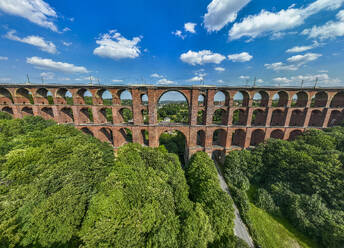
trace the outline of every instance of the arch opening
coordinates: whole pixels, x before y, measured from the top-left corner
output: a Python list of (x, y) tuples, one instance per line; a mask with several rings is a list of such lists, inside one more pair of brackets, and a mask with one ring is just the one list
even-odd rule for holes
[(149, 146), (149, 134), (148, 130), (144, 129), (145, 130), (141, 130), (142, 141), (143, 145)]
[(184, 124), (188, 124), (190, 120), (189, 113), (189, 105), (187, 99), (181, 92), (177, 91), (168, 91), (164, 93), (163, 93), (160, 98), (158, 102), (158, 122), (162, 124), (175, 123)]
[(256, 93), (255, 93), (253, 97), (253, 99), (252, 106), (255, 107), (264, 107), (268, 106), (269, 96), (265, 91), (260, 91)]
[(292, 97), (292, 101), (291, 106), (294, 107), (305, 107), (307, 106), (308, 96), (306, 92), (302, 91), (297, 93)]
[(34, 104), (34, 102), (33, 97), (31, 92), (24, 88), (19, 88), (16, 92), (18, 96), (19, 94), (20, 99), (17, 98), (17, 101), (22, 104)]
[(213, 117), (213, 124), (220, 125), (226, 125), (227, 123), (227, 112), (225, 110), (221, 109), (218, 109), (214, 112)]
[(298, 126), (302, 127), (304, 125), (305, 117), (305, 112), (299, 110), (295, 110), (293, 111), (292, 112), (289, 124), (289, 126)]
[(36, 100), (38, 104), (54, 104), (53, 97), (52, 93), (48, 90), (44, 88), (41, 88), (36, 91), (37, 95)]
[(141, 104), (147, 106), (148, 104), (148, 95), (146, 94), (142, 94), (141, 97)]
[(133, 123), (133, 113), (131, 109), (127, 108), (123, 108), (119, 110), (119, 112), (121, 119), (121, 123)]
[(197, 125), (205, 125), (206, 121), (206, 115), (204, 110), (200, 110), (198, 111), (197, 120)]
[(288, 94), (284, 91), (280, 91), (274, 95), (272, 101), (272, 106), (275, 107), (286, 107), (288, 103)]
[(73, 102), (73, 97), (70, 91), (65, 88), (59, 88), (57, 92), (57, 96), (56, 101), (57, 99), (57, 104), (64, 104), (73, 105), (74, 101)]
[(47, 119), (53, 119), (54, 117), (53, 109), (49, 107), (45, 107), (40, 110), (43, 112), (43, 117), (45, 117)]
[(128, 90), (123, 90), (119, 92), (119, 96), (120, 102), (122, 106), (132, 106), (132, 95), (130, 91)]
[(113, 123), (113, 118), (112, 109), (110, 108), (101, 108), (99, 112), (100, 112), (100, 122), (103, 123)]
[(232, 121), (233, 125), (240, 125), (238, 126), (246, 125), (247, 120), (247, 116), (246, 111), (245, 111), (241, 109), (238, 109), (233, 112), (233, 119)]
[(226, 145), (227, 132), (223, 129), (218, 129), (214, 131), (213, 136), (213, 140), (212, 142), (213, 146), (218, 146), (225, 147)]
[(260, 129), (257, 129), (252, 132), (251, 137), (250, 146), (257, 146), (259, 144), (264, 142), (265, 137), (265, 133), (264, 131)]
[(238, 130), (235, 130), (232, 136), (232, 146), (233, 146), (244, 148), (245, 145), (246, 133), (245, 131), (241, 129), (236, 129)]
[(271, 121), (270, 126), (284, 126), (285, 120), (285, 113), (279, 109), (275, 110), (272, 113)]
[(311, 107), (325, 107), (327, 103), (328, 99), (328, 96), (326, 92), (322, 91), (317, 93), (315, 94), (317, 95), (313, 96), (311, 103)]
[(104, 128), (104, 127), (100, 129), (101, 138), (100, 136), (101, 141), (110, 143), (110, 144), (114, 145), (113, 133), (111, 129), (109, 128)]
[(80, 122), (83, 123), (92, 123), (93, 121), (93, 117), (92, 110), (89, 108), (85, 107), (80, 109), (80, 113), (79, 118), (80, 116)]
[(249, 103), (249, 96), (247, 92), (245, 91), (238, 91), (234, 96), (233, 101), (233, 105), (236, 106), (243, 107), (247, 107)]
[(266, 124), (266, 118), (267, 116), (266, 111), (264, 111), (260, 109), (256, 110), (254, 110), (252, 114), (252, 118), (251, 125), (254, 126), (265, 126)]
[(81, 128), (81, 131), (85, 134), (90, 135), (94, 137), (94, 135), (92, 131), (86, 127), (82, 127), (84, 128)]
[(113, 101), (113, 97), (110, 91), (103, 89), (102, 89), (98, 91), (98, 94), (102, 101), (102, 104), (107, 106), (111, 106)]
[(64, 107), (66, 108), (62, 108), (60, 114), (61, 112), (61, 122), (66, 123), (72, 123), (74, 122), (74, 118), (72, 109), (70, 108)]
[(200, 94), (198, 98), (198, 106), (200, 107), (204, 107), (205, 105), (205, 95), (204, 94)]
[(177, 154), (179, 158), (182, 165), (184, 165), (187, 159), (187, 142), (186, 137), (181, 131), (175, 130), (171, 130), (173, 131), (166, 131), (161, 134), (159, 138), (159, 145), (163, 145), (168, 151), (168, 152)]
[(278, 129), (277, 130), (273, 130), (270, 135), (270, 138), (277, 139), (283, 139), (284, 135), (284, 132), (282, 130)]
[(12, 104), (13, 102), (13, 98), (10, 92), (6, 89), (1, 87), (0, 90), (0, 104)]
[(82, 88), (77, 91), (77, 102), (78, 100), (77, 104), (80, 104), (93, 105), (93, 101), (92, 97), (93, 97), (92, 93), (89, 90)]
[(198, 146), (205, 147), (205, 137), (206, 139), (205, 131), (203, 130), (199, 130), (197, 133), (197, 138), (196, 145)]
[(121, 139), (120, 137), (121, 142), (119, 143), (123, 144), (127, 143), (131, 143), (133, 142), (133, 138), (132, 131), (130, 129), (126, 128), (121, 128), (119, 131), (121, 135)]
[(338, 126), (342, 124), (344, 119), (343, 113), (337, 110), (333, 110), (331, 113), (330, 118), (328, 124), (329, 127), (336, 126)]
[(298, 136), (302, 135), (302, 131), (300, 130), (296, 130), (292, 131), (289, 135), (288, 141), (289, 139), (289, 141), (293, 141), (297, 139)]
[(336, 108), (344, 107), (344, 92), (342, 91), (338, 93), (333, 97), (333, 98), (331, 102), (331, 107)]
[(317, 110), (313, 110), (311, 114), (310, 120), (308, 125), (314, 127), (322, 127), (324, 120), (324, 115), (321, 111)]
[(1, 111), (4, 112), (9, 113), (7, 114), (13, 115), (14, 113), (13, 114), (13, 109), (7, 106), (5, 107), (3, 107)]
[(33, 116), (34, 115), (33, 110), (31, 107), (24, 107), (23, 109), (22, 107), (22, 112), (23, 116)]
[(228, 105), (228, 100), (227, 93), (222, 91), (218, 91), (214, 96), (214, 105), (217, 106), (223, 106)]
[(145, 109), (144, 108), (141, 112), (142, 116), (142, 120), (143, 124), (149, 124), (149, 118), (148, 111)]

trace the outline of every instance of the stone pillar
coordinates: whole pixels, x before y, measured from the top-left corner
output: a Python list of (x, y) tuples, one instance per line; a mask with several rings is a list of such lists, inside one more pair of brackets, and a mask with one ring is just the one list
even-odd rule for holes
[(148, 89), (147, 96), (148, 94), (148, 111), (149, 121), (149, 125), (156, 125), (157, 123), (157, 107), (158, 103), (156, 97), (156, 90), (154, 89)]
[(326, 114), (324, 119), (323, 126), (321, 127), (325, 128), (328, 127), (329, 122), (332, 111), (333, 110), (327, 109), (326, 110)]
[(196, 125), (197, 125), (198, 108), (198, 104), (199, 90), (197, 89), (192, 89), (191, 92), (191, 100), (190, 105), (189, 107), (191, 111), (190, 116), (190, 122), (191, 126)]
[(158, 147), (159, 145), (159, 138), (158, 134), (157, 127), (151, 126), (148, 128), (149, 132), (149, 146), (152, 147)]
[(250, 145), (252, 130), (251, 128), (246, 128), (246, 132), (245, 141), (244, 148), (248, 148)]
[(207, 92), (207, 96), (206, 119), (206, 125), (211, 125), (212, 123), (213, 116), (214, 112), (214, 98), (216, 90), (212, 89), (209, 89)]
[(96, 106), (91, 106), (93, 117), (93, 123), (98, 124), (102, 123), (100, 118), (99, 115), (99, 108)]
[(306, 111), (305, 119), (304, 123), (304, 127), (308, 127), (309, 126), (309, 122), (311, 117), (312, 112), (311, 109), (307, 108), (309, 109), (305, 108), (304, 111)]
[(79, 108), (76, 106), (72, 106), (73, 115), (74, 119), (74, 123), (77, 125), (81, 124), (80, 123), (80, 115)]
[(92, 96), (92, 101), (94, 105), (102, 105), (103, 103), (101, 96), (98, 95), (98, 93), (99, 89), (87, 89), (91, 92)]
[(132, 96), (133, 118), (134, 125), (139, 125), (143, 124), (143, 122), (141, 110), (141, 102), (140, 91), (137, 89), (132, 89), (131, 94), (132, 92)]
[(273, 109), (274, 108), (270, 107), (269, 106), (267, 115), (266, 120), (266, 125), (268, 128), (271, 124), (271, 121), (272, 117)]
[(246, 122), (246, 126), (251, 126), (253, 112), (253, 108), (252, 107), (248, 107), (250, 108), (247, 108), (246, 112), (247, 116)]
[(53, 104), (52, 108), (54, 117), (54, 121), (58, 123), (62, 123), (60, 121), (60, 112), (55, 104), (54, 106)]
[[(290, 121), (293, 109), (291, 108), (285, 108), (284, 113), (285, 117), (285, 119), (284, 126), (288, 127), (290, 123)], [(287, 111), (287, 115), (285, 112), (285, 111)]]

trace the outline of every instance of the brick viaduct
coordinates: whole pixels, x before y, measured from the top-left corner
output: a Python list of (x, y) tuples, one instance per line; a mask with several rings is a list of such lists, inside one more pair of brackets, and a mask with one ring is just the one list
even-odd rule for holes
[[(79, 129), (103, 141), (111, 143), (115, 150), (127, 142), (134, 142), (153, 147), (159, 146), (159, 137), (163, 132), (177, 130), (183, 133), (186, 139), (187, 147), (186, 151), (189, 156), (197, 151), (204, 151), (210, 154), (216, 151), (223, 154), (235, 149), (247, 148), (258, 144), (270, 138), (291, 140), (308, 128), (323, 128), (340, 124), (344, 118), (344, 89), (326, 88), (266, 88), (195, 86), (166, 87), (162, 86), (87, 86), (65, 85), (8, 85), (0, 85), (0, 111), (8, 112), (16, 118), (30, 115), (41, 116), (47, 119), (52, 119), (59, 123), (72, 123)], [(158, 102), (161, 96), (168, 91), (177, 91), (183, 94), (188, 102), (189, 110), (189, 123), (184, 124), (166, 123), (159, 123), (157, 119)], [(132, 95), (132, 104), (128, 105), (121, 103), (121, 93), (126, 90)], [(124, 108), (132, 111), (133, 117), (131, 121), (124, 123), (123, 112)], [(109, 92), (112, 96), (110, 103), (106, 104), (102, 96), (105, 91)], [(223, 101), (214, 101), (214, 97), (219, 91), (225, 96)], [(91, 94), (91, 101), (85, 101), (85, 94), (88, 90)], [(241, 101), (236, 101), (234, 97), (239, 91), (242, 96)], [(221, 116), (220, 121), (214, 121), (215, 111)], [(73, 99), (72, 104), (67, 98), (68, 93)], [(129, 140), (128, 130), (133, 134)], [(112, 119), (106, 118), (109, 111)]]

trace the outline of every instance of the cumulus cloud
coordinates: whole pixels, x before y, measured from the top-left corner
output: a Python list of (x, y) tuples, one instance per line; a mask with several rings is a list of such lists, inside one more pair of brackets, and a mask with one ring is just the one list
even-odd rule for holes
[(249, 54), (250, 53), (245, 52), (241, 52), (243, 53), (235, 54), (228, 55), (228, 59), (234, 62), (247, 62), (249, 61), (254, 57)]
[(225, 71), (225, 68), (221, 67), (216, 67), (213, 69), (219, 72), (221, 72)]
[(56, 47), (54, 43), (49, 41), (45, 41), (43, 37), (31, 35), (23, 38), (21, 38), (14, 34), (17, 32), (15, 30), (11, 30), (4, 36), (5, 38), (23, 43), (24, 43), (38, 47), (40, 50), (53, 54), (57, 53), (57, 51)]
[(110, 80), (115, 83), (123, 82), (123, 80), (119, 79), (112, 79), (114, 80)]
[(53, 31), (57, 32), (58, 30), (54, 23), (53, 24), (52, 18), (56, 18), (57, 16), (56, 12), (50, 6), (50, 5), (42, 0), (0, 0), (0, 10), (8, 14), (23, 17), (31, 22), (43, 27), (51, 29)]
[(200, 82), (204, 80), (205, 79), (201, 76), (195, 76), (190, 79), (186, 81), (190, 82)]
[(142, 37), (135, 37), (131, 40), (129, 40), (124, 37), (118, 32), (115, 30), (111, 30), (110, 32), (101, 36), (96, 42), (99, 45), (92, 53), (101, 57), (107, 57), (113, 59), (121, 59), (128, 58), (133, 59), (139, 57), (141, 52), (137, 44), (141, 41)]
[(265, 81), (262, 79), (257, 79), (256, 82), (259, 83), (263, 83)]
[(75, 66), (75, 65), (63, 62), (57, 62), (50, 59), (46, 59), (34, 56), (34, 57), (28, 58), (27, 57), (26, 62), (35, 66), (40, 69), (50, 69), (63, 72), (70, 73), (88, 73), (88, 71), (85, 67), (81, 66)]
[(157, 84), (164, 85), (176, 84), (176, 82), (169, 80), (165, 78), (163, 78), (157, 81)]
[(174, 32), (171, 33), (176, 36), (181, 38), (182, 39), (186, 38), (185, 37), (182, 32), (183, 31), (177, 30)]
[(63, 45), (68, 47), (72, 45), (72, 42), (65, 42), (63, 41), (62, 43)]
[(295, 71), (299, 69), (300, 68), (296, 65), (290, 64), (292, 65), (288, 65), (284, 63), (280, 62), (275, 62), (277, 63), (267, 64), (263, 65), (268, 69), (270, 69), (276, 71)]
[(303, 81), (303, 82), (307, 84), (308, 83), (314, 84), (317, 79), (319, 83), (330, 85), (336, 85), (341, 83), (341, 80), (337, 78), (332, 78), (326, 73), (321, 73), (323, 74), (319, 74), (311, 75), (312, 74), (305, 75), (301, 75), (293, 76), (289, 78), (285, 77), (277, 77), (273, 79), (274, 82), (288, 84), (294, 83), (297, 84)]
[(150, 77), (155, 78), (161, 78), (165, 77), (157, 73), (154, 73), (150, 75)]
[(41, 73), (40, 74), (40, 75), (43, 79), (50, 80), (54, 79), (55, 75), (54, 73), (50, 72), (43, 72)]
[(213, 0), (207, 7), (207, 12), (204, 16), (204, 25), (208, 32), (217, 31), (221, 30), (223, 27), (229, 23), (234, 22), (237, 17), (238, 12), (251, 1), (249, 0)]
[(318, 0), (303, 8), (295, 8), (295, 4), (291, 5), (288, 9), (285, 10), (283, 9), (276, 13), (264, 10), (262, 10), (259, 14), (255, 15), (251, 15), (245, 18), (242, 22), (236, 23), (233, 25), (229, 32), (229, 36), (230, 40), (240, 39), (242, 37), (248, 37), (251, 39), (261, 36), (268, 35), (290, 29), (294, 28), (303, 24), (306, 19), (311, 16), (323, 10), (334, 10), (340, 8), (344, 1), (344, 0)]
[(316, 60), (323, 55), (315, 53), (314, 53), (307, 53), (303, 55), (296, 55), (291, 57), (286, 60), (289, 62), (294, 63), (298, 63), (300, 65)]
[(313, 49), (317, 47), (319, 47), (320, 44), (319, 43), (315, 41), (312, 45), (304, 46), (296, 46), (291, 48), (286, 51), (288, 53), (297, 53), (307, 51)]
[(189, 22), (184, 24), (184, 28), (186, 32), (195, 33), (196, 33), (195, 28), (197, 24), (195, 23)]
[(310, 38), (318, 38), (322, 40), (328, 39), (332, 39), (336, 37), (344, 36), (344, 10), (341, 10), (337, 15), (337, 17), (338, 21), (330, 21), (325, 24), (326, 25), (320, 26), (314, 26), (310, 29), (306, 29), (301, 33), (305, 35), (306, 35)]
[(0, 60), (8, 60), (8, 57), (4, 56), (0, 56)]
[(222, 55), (218, 53), (213, 53), (212, 51), (208, 50), (204, 50), (196, 52), (190, 50), (186, 53), (181, 54), (180, 59), (184, 62), (195, 66), (196, 65), (202, 65), (208, 63), (220, 64), (224, 59), (225, 61), (225, 56)]
[(238, 78), (245, 80), (247, 80), (251, 77), (242, 75)]

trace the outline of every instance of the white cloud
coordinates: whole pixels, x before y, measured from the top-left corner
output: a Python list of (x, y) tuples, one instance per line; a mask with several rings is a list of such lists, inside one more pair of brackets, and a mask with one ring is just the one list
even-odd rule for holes
[(96, 42), (99, 46), (92, 52), (96, 55), (103, 57), (107, 57), (113, 59), (121, 59), (128, 58), (133, 59), (139, 57), (141, 52), (138, 46), (138, 44), (141, 40), (142, 37), (135, 37), (131, 40), (124, 38), (120, 33), (115, 30), (112, 30), (107, 34), (102, 35)]
[(161, 78), (165, 77), (157, 73), (154, 73), (150, 75), (150, 77), (155, 78)]
[(312, 45), (304, 46), (296, 46), (287, 50), (286, 52), (289, 53), (297, 53), (307, 51), (315, 48), (319, 46), (320, 45), (319, 43), (315, 41)]
[(187, 22), (189, 23), (185, 23), (184, 26), (184, 28), (186, 32), (195, 33), (196, 33), (195, 28), (197, 24), (195, 23)]
[(281, 83), (289, 84), (291, 83), (298, 84), (302, 82), (302, 81), (306, 84), (314, 84), (318, 79), (319, 84), (327, 84), (337, 85), (341, 83), (341, 80), (337, 78), (331, 78), (327, 73), (323, 73), (321, 74), (317, 74), (313, 75), (309, 74), (307, 75), (303, 75), (293, 76), (289, 78), (285, 77), (277, 77), (273, 79), (274, 82)]
[(8, 57), (2, 56), (0, 56), (0, 60), (8, 60)]
[(68, 47), (72, 45), (72, 42), (64, 42), (63, 40), (62, 44), (63, 42), (63, 45)]
[(113, 79), (112, 82), (116, 83), (123, 82), (123, 80), (119, 79)]
[(296, 55), (291, 57), (286, 60), (289, 62), (294, 63), (298, 63), (300, 65), (316, 60), (323, 55), (315, 53), (314, 53), (307, 53), (303, 55)]
[(225, 83), (225, 81), (221, 79), (217, 81), (217, 82), (221, 84)]
[(242, 75), (238, 78), (245, 80), (247, 80), (251, 77)]
[(186, 81), (191, 82), (199, 82), (204, 80), (205, 79), (201, 76), (194, 76), (194, 77)]
[(158, 80), (157, 84), (163, 85), (176, 84), (176, 82), (169, 80), (165, 78), (161, 78), (163, 79)]
[(267, 64), (263, 65), (268, 69), (270, 69), (276, 71), (295, 71), (299, 69), (299, 66), (291, 64), (292, 65), (287, 65), (281, 62), (275, 62), (277, 63)]
[(177, 30), (174, 32), (171, 33), (176, 36), (181, 38), (182, 39), (186, 38), (185, 37), (182, 33), (182, 32), (183, 31)]
[(50, 72), (42, 72), (40, 75), (43, 79), (50, 80), (54, 79), (55, 75), (54, 73)]
[(238, 12), (251, 1), (249, 0), (213, 0), (207, 7), (207, 12), (204, 17), (204, 25), (208, 32), (217, 31), (221, 30), (225, 25), (229, 23), (234, 22), (237, 17)]
[(64, 32), (71, 31), (71, 29), (67, 27), (66, 27), (61, 31)]
[(31, 22), (50, 29), (53, 31), (57, 32), (57, 28), (53, 22), (52, 22), (51, 18), (56, 18), (57, 16), (56, 12), (50, 7), (48, 3), (47, 3), (42, 0), (0, 0), (0, 9), (6, 13), (13, 15), (22, 17), (29, 20)]
[(262, 79), (257, 79), (256, 82), (259, 83), (263, 83), (265, 81)]
[(49, 41), (45, 41), (43, 37), (31, 35), (23, 38), (21, 38), (15, 35), (16, 31), (14, 30), (12, 30), (8, 32), (4, 37), (8, 39), (24, 43), (38, 47), (40, 50), (53, 54), (57, 53), (56, 47), (54, 43)]
[(88, 73), (88, 71), (85, 67), (81, 66), (75, 66), (75, 65), (63, 62), (57, 62), (50, 59), (44, 59), (39, 57), (33, 56), (35, 57), (28, 58), (27, 57), (26, 62), (35, 66), (41, 69), (51, 69), (68, 73)]
[(325, 24), (326, 25), (320, 26), (314, 26), (310, 29), (306, 29), (301, 33), (305, 35), (306, 35), (310, 38), (318, 38), (322, 40), (328, 39), (332, 39), (336, 37), (344, 36), (344, 10), (341, 10), (337, 15), (338, 22), (330, 21)]
[(186, 53), (181, 54), (180, 59), (184, 62), (193, 65), (202, 65), (207, 63), (211, 63), (220, 64), (224, 59), (225, 61), (225, 56), (222, 55), (218, 53), (213, 53), (212, 51), (208, 50), (204, 50), (197, 52), (195, 52), (190, 50)]
[(249, 61), (254, 57), (249, 54), (250, 53), (245, 52), (241, 52), (243, 53), (235, 54), (228, 55), (228, 59), (234, 62), (247, 62)]
[(272, 80), (278, 83), (290, 83), (291, 81), (291, 80), (285, 77), (277, 77)]
[(311, 16), (323, 10), (334, 10), (340, 8), (344, 1), (344, 0), (318, 0), (308, 5), (306, 8), (295, 8), (295, 4), (291, 5), (288, 9), (285, 10), (283, 9), (276, 13), (264, 10), (262, 10), (259, 14), (255, 15), (251, 15), (247, 17), (240, 23), (235, 23), (232, 27), (229, 32), (229, 36), (230, 40), (240, 39), (242, 37), (249, 37), (253, 39), (257, 37), (271, 34), (294, 28), (303, 24), (306, 19)]
[(219, 72), (221, 72), (225, 71), (225, 68), (221, 67), (216, 67), (213, 69)]

